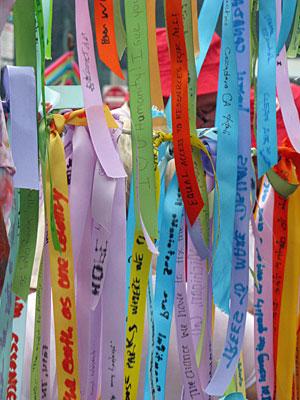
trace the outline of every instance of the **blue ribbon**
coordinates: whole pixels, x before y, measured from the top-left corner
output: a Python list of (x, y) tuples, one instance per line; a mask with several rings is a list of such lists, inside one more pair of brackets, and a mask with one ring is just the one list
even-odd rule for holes
[(265, 0), (260, 2), (259, 11), (259, 42), (258, 65), (257, 90), (257, 136), (258, 178), (262, 177), (270, 168), (276, 164), (278, 160), (277, 145), (276, 108), (276, 8), (273, 0)]
[(154, 357), (152, 365), (152, 370), (154, 374), (154, 380), (156, 392), (156, 399), (161, 400), (165, 399), (165, 382), (167, 366), (169, 342), (175, 290), (175, 271), (179, 232), (183, 213), (183, 204), (179, 189), (176, 174), (174, 176), (167, 191), (164, 206), (164, 212), (161, 230), (160, 243), (160, 252), (157, 263), (156, 282), (156, 286), (154, 302), (154, 320), (155, 324), (154, 351)]
[[(239, 0), (239, 2), (232, 1), (233, 27), (243, 27), (243, 29), (234, 29), (234, 34), (235, 50), (237, 57), (237, 63), (239, 98), (238, 105), (239, 138), (238, 145), (237, 170), (236, 195), (235, 202), (234, 234), (231, 245), (233, 249), (233, 258), (230, 290), (230, 313), (225, 344), (219, 365), (207, 389), (207, 393), (218, 396), (224, 393), (235, 373), (242, 347), (244, 335), (248, 301), (249, 253), (249, 220), (251, 212), (250, 205), (250, 181), (251, 167), (250, 163), (251, 157), (250, 148), (251, 144), (250, 127), (250, 84), (249, 55), (250, 51), (249, 32), (249, 0)], [(236, 397), (228, 397), (233, 399)]]
[(219, 400), (245, 400), (243, 395), (241, 394), (243, 393), (235, 392), (237, 393), (232, 393), (221, 399)]
[[(215, 255), (213, 262), (213, 292), (215, 304), (222, 310), (229, 314), (229, 303), (232, 259), (232, 248), (234, 225), (235, 202), (236, 194), (237, 170), (238, 136), (238, 122), (236, 117), (238, 114), (238, 96), (237, 71), (233, 31), (232, 21), (231, 2), (228, 0), (224, 2), (223, 11), (222, 45), (220, 65), (218, 95), (217, 99), (216, 122), (215, 124), (218, 130), (216, 173), (219, 186), (219, 200), (215, 193), (214, 212), (214, 233), (219, 232), (219, 238), (216, 233), (214, 237), (213, 252)], [(218, 210), (218, 200), (220, 204), (220, 210)]]

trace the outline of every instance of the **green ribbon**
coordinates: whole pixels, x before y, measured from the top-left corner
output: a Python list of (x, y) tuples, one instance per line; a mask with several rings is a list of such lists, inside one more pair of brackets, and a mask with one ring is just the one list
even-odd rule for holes
[[(12, 286), (14, 293), (25, 300), (29, 294), (30, 282), (35, 252), (38, 222), (39, 192), (35, 190), (23, 189), (19, 189), (20, 201), (20, 235), (18, 251)], [(36, 56), (34, 42), (35, 44), (35, 28), (34, 5), (33, 0), (17, 0), (14, 9), (15, 38), (16, 48), (16, 65), (21, 66), (31, 66), (36, 69)]]
[(287, 53), (288, 58), (296, 58), (299, 53), (300, 55), (300, 1), (298, 1), (295, 15), (292, 33), (292, 35)]
[(52, 58), (51, 49), (52, 51), (52, 30), (53, 10), (53, 0), (43, 0), (44, 22), (45, 20), (44, 33), (45, 41), (44, 39), (45, 47), (45, 55), (47, 60), (51, 60)]
[[(188, 72), (189, 76), (188, 85), (188, 92), (189, 96), (188, 100), (189, 116), (189, 121), (191, 134), (196, 134), (196, 117), (197, 95), (197, 76), (195, 64), (193, 36), (192, 13), (192, 9), (191, 0), (183, 0), (182, 5), (182, 10), (187, 57), (188, 61)], [(203, 208), (199, 215), (199, 220), (205, 243), (209, 246), (209, 207), (206, 180), (201, 155), (198, 149), (193, 148), (192, 151), (193, 163), (196, 177), (204, 204)], [(204, 319), (201, 329), (201, 331), (196, 353), (196, 361), (199, 368), (202, 355), (203, 343), (206, 326), (206, 319)]]
[(117, 47), (119, 60), (121, 60), (126, 47), (126, 34), (122, 17), (121, 12), (120, 0), (114, 0), (114, 24)]
[(30, 400), (38, 400), (40, 397), (40, 370), (41, 348), (41, 335), (42, 305), (42, 295), (43, 273), (43, 258), (39, 270), (38, 282), (37, 286), (36, 299), (35, 318), (34, 335), (33, 351), (32, 356), (31, 370), (30, 391)]
[(270, 169), (266, 174), (270, 183), (275, 191), (281, 195), (282, 197), (287, 198), (296, 191), (296, 190), (299, 186), (300, 185), (292, 184), (290, 183), (281, 178), (273, 169)]
[[(146, 6), (146, 1), (133, 2), (130, 0), (125, 0), (125, 14), (127, 42), (128, 80), (129, 84), (131, 116), (132, 124), (132, 143), (133, 165), (133, 182), (138, 182), (135, 186), (135, 199), (139, 196), (140, 209), (143, 221), (148, 233), (153, 239), (158, 237), (157, 216), (154, 164), (154, 158), (152, 140), (152, 120), (151, 107), (150, 84), (149, 62), (148, 51), (148, 36)], [(140, 217), (138, 213), (138, 204), (135, 200), (135, 212), (137, 225), (137, 229), (140, 230)]]

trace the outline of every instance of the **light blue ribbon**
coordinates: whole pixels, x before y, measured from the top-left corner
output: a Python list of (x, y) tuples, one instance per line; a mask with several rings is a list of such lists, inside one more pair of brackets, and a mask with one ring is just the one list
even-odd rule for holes
[(153, 378), (155, 385), (155, 399), (160, 400), (165, 400), (165, 384), (168, 356), (169, 341), (174, 301), (175, 287), (175, 271), (179, 232), (183, 213), (183, 205), (181, 196), (178, 187), (178, 182), (175, 174), (167, 191), (164, 206), (164, 212), (161, 230), (160, 243), (159, 248), (160, 252), (157, 263), (156, 280), (156, 286), (154, 302), (154, 324), (155, 328), (154, 349), (154, 354), (152, 366), (152, 370), (154, 374)]
[(232, 393), (221, 399), (219, 400), (245, 400), (243, 395), (241, 394), (243, 393), (237, 392), (236, 393)]
[[(215, 193), (214, 210), (214, 234), (213, 254), (215, 254), (213, 262), (213, 292), (215, 304), (222, 310), (229, 314), (229, 305), (232, 259), (232, 248), (234, 225), (237, 173), (238, 137), (238, 97), (237, 70), (232, 22), (231, 2), (228, 0), (224, 2), (223, 11), (222, 45), (220, 65), (218, 95), (217, 99), (216, 120), (215, 124), (218, 130), (216, 173), (219, 186), (219, 200)], [(218, 202), (221, 208), (218, 211)]]
[(258, 65), (257, 90), (257, 138), (258, 178), (262, 177), (270, 168), (276, 164), (278, 160), (277, 143), (276, 110), (276, 18), (276, 7), (273, 0), (265, 0), (260, 2), (259, 9), (259, 42)]

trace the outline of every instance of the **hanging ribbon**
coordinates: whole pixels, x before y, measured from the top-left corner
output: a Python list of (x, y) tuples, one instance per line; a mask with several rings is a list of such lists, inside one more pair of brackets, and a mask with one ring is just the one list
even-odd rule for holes
[[(51, 277), (54, 311), (56, 346), (56, 356), (58, 391), (58, 398), (62, 399), (66, 396), (72, 396), (80, 399), (80, 389), (78, 369), (77, 331), (76, 320), (76, 308), (74, 286), (74, 267), (72, 251), (70, 216), (68, 197), (68, 191), (66, 177), (66, 169), (63, 144), (59, 135), (51, 135), (49, 146), (49, 166), (47, 170), (46, 197), (47, 220), (50, 225), (51, 207), (53, 210), (57, 234), (60, 245), (60, 250), (54, 247), (52, 232), (49, 235), (49, 247), (51, 271)], [(50, 183), (50, 173), (52, 178), (52, 186)]]
[[(237, 193), (237, 178), (238, 160), (241, 168), (245, 162), (244, 158), (238, 159), (238, 121), (236, 117), (238, 114), (238, 82), (233, 30), (232, 23), (232, 11), (230, 2), (228, 0), (223, 7), (223, 29), (218, 92), (216, 116), (216, 125), (218, 132), (216, 170), (220, 193), (220, 205), (215, 194), (214, 211), (214, 232), (219, 232), (219, 240), (217, 241), (217, 234), (214, 235), (214, 249), (215, 257), (213, 261), (213, 292), (215, 304), (222, 310), (229, 314), (229, 298), (232, 260), (235, 204)], [(227, 171), (231, 171), (229, 175)]]
[(298, 0), (295, 15), (293, 28), (292, 33), (292, 35), (287, 53), (288, 58), (296, 58), (299, 53), (300, 45), (300, 4)]
[(175, 162), (179, 185), (182, 195), (183, 200), (190, 224), (193, 225), (204, 205), (203, 200), (200, 193), (193, 166), (192, 154), (189, 134), (190, 130), (188, 110), (188, 73), (187, 56), (184, 36), (184, 32), (182, 14), (182, 8), (180, 2), (174, 4), (167, 0), (166, 5), (168, 36), (170, 45), (171, 59), (172, 87), (171, 91), (172, 95), (172, 122), (174, 141), (174, 150)]
[(288, 238), (287, 222), (288, 210), (288, 201), (281, 196), (274, 190), (274, 209), (273, 230), (274, 234), (273, 239), (273, 334), (274, 356), (274, 361), (275, 367), (277, 362), (278, 344), (278, 339), (281, 303), (286, 257)]
[(268, 0), (259, 2), (259, 42), (258, 61), (257, 84), (257, 139), (258, 161), (258, 176), (262, 177), (270, 168), (276, 164), (278, 160), (277, 147), (276, 107), (276, 14), (276, 9), (272, 0)]
[(126, 36), (121, 10), (120, 0), (114, 0), (114, 18), (115, 32), (117, 47), (118, 52), (119, 60), (121, 60), (125, 49), (126, 47)]
[[(126, 245), (126, 220), (125, 179), (120, 179), (117, 184), (114, 200), (114, 212), (112, 218), (112, 225), (113, 229), (110, 237), (109, 268), (105, 283), (103, 294), (102, 329), (102, 362), (100, 366), (101, 370), (101, 394), (103, 399), (122, 399), (124, 380), (124, 336), (119, 333), (124, 331), (125, 311), (125, 267)], [(111, 293), (118, 293), (118, 296), (111, 296)], [(113, 314), (114, 318), (110, 318)]]
[(14, 397), (14, 394), (16, 399), (19, 399), (21, 395), (21, 390), (23, 378), (24, 353), (25, 349), (26, 326), (27, 304), (23, 300), (16, 296), (15, 300), (14, 309), (14, 316), (12, 332), (12, 336), (10, 354), (10, 358), (8, 378), (7, 389), (7, 398), (9, 399)]
[(152, 138), (151, 98), (150, 89), (148, 44), (148, 37), (146, 7), (146, 0), (139, 4), (128, 1), (125, 2), (125, 14), (127, 42), (128, 78), (129, 82), (130, 106), (132, 124), (131, 135), (132, 139), (133, 181), (137, 183), (134, 185), (135, 195), (135, 215), (138, 230), (144, 224), (146, 230), (151, 238), (157, 238), (158, 234), (157, 223), (157, 213), (155, 193), (155, 185), (154, 162)]
[[(4, 72), (3, 81), (6, 92), (6, 97), (9, 102), (10, 109), (11, 131), (12, 140), (11, 145), (17, 171), (14, 177), (14, 184), (16, 188), (20, 188), (20, 199), (21, 203), (20, 208), (20, 240), (19, 249), (13, 282), (13, 289), (16, 294), (24, 299), (28, 297), (32, 269), (35, 252), (38, 219), (39, 187), (38, 162), (38, 153), (36, 119), (36, 103), (34, 70), (29, 67), (5, 67)], [(22, 100), (24, 95), (29, 99), (25, 102)], [(25, 121), (22, 117), (24, 112), (26, 116)]]
[(165, 384), (169, 345), (169, 340), (174, 300), (175, 284), (175, 270), (178, 240), (183, 210), (183, 205), (182, 200), (178, 186), (176, 174), (174, 175), (167, 192), (165, 200), (161, 234), (160, 241), (160, 253), (158, 257), (156, 269), (156, 285), (154, 301), (154, 323), (155, 327), (154, 348), (154, 358), (152, 368), (155, 379), (155, 391), (157, 399), (165, 399)]
[(18, 191), (14, 191), (14, 201), (11, 213), (11, 226), (9, 236), (9, 241), (11, 244), (9, 259), (3, 289), (1, 296), (0, 309), (0, 336), (1, 340), (0, 345), (0, 398), (5, 399), (7, 394), (6, 391), (8, 379), (9, 367), (11, 344), (12, 328), (14, 311), (15, 297), (14, 293), (12, 291), (12, 279), (17, 256), (19, 237), (19, 230), (18, 226), (19, 220), (18, 216), (19, 206), (19, 195)]
[(277, 41), (277, 54), (278, 56), (282, 49), (284, 47), (289, 35), (294, 18), (296, 8), (297, 4), (297, 0), (288, 0), (290, 1), (283, 0), (282, 16), (280, 29), (278, 33), (279, 33)]
[(123, 396), (123, 400), (133, 400), (137, 398), (137, 394), (139, 381), (140, 366), (142, 351), (142, 344), (144, 328), (144, 320), (146, 300), (146, 295), (151, 258), (152, 256), (148, 248), (146, 240), (142, 233), (136, 229), (134, 239), (134, 244), (132, 252), (131, 265), (130, 284), (128, 306), (128, 311), (126, 325), (126, 342), (124, 362), (124, 376), (125, 378)]
[(256, 234), (255, 263), (255, 271), (257, 282), (255, 288), (254, 296), (255, 348), (255, 358), (256, 380), (257, 395), (259, 400), (263, 399), (268, 395), (270, 399), (274, 399), (274, 382), (275, 378), (274, 371), (273, 344), (273, 334), (272, 330), (273, 324), (273, 312), (272, 279), (273, 256), (272, 235), (273, 231), (273, 214), (275, 210), (274, 192), (269, 182), (265, 179), (263, 185), (263, 189), (260, 196), (256, 218), (256, 224), (257, 230), (254, 228)]
[(184, 269), (185, 259), (185, 245), (184, 224), (184, 220), (183, 218), (178, 240), (176, 275), (175, 298), (175, 317), (176, 321), (177, 343), (181, 370), (181, 374), (184, 388), (184, 396), (187, 396), (193, 399), (202, 399), (202, 389), (198, 373), (192, 334), (190, 313), (187, 301), (185, 275)]
[[(75, 6), (76, 14), (76, 29), (77, 47), (85, 108), (92, 141), (97, 157), (107, 176), (114, 178), (126, 176), (125, 172), (119, 157), (116, 151), (110, 134), (107, 127), (104, 114), (95, 57), (94, 52), (94, 45), (88, 4), (83, 0), (76, 0)], [(99, 128), (101, 133), (99, 136)]]
[[(147, 15), (148, 37), (149, 59), (151, 61), (149, 64), (150, 79), (151, 105), (156, 107), (160, 110), (163, 110), (164, 108), (159, 69), (157, 48), (156, 33), (156, 2), (153, 0), (147, 0), (146, 4), (147, 6)], [(153, 119), (154, 129), (158, 123), (157, 119)], [(159, 121), (160, 126), (162, 121)]]
[(298, 323), (297, 311), (298, 307), (298, 286), (300, 260), (299, 257), (299, 226), (295, 222), (299, 214), (300, 196), (299, 190), (289, 197), (288, 214), (288, 240), (283, 288), (280, 315), (280, 320), (278, 340), (278, 348), (276, 370), (277, 368), (276, 379), (276, 399), (280, 400), (292, 398), (293, 376), (295, 366), (296, 346)]
[(34, 331), (34, 338), (31, 365), (30, 393), (30, 398), (34, 400), (38, 400), (41, 392), (40, 377), (41, 348), (41, 334), (42, 306), (42, 291), (43, 273), (44, 269), (42, 263), (39, 270), (37, 289), (36, 294), (35, 322)]
[[(298, 111), (295, 102), (290, 84), (289, 77), (285, 45), (279, 55), (277, 59), (276, 68), (277, 90), (279, 102), (281, 109), (285, 127), (289, 138), (295, 150), (299, 153), (300, 151), (300, 142), (299, 138), (300, 122)], [(281, 21), (281, 0), (276, 0), (277, 22), (277, 29), (278, 31)]]
[(115, 32), (114, 9), (114, 0), (94, 0), (94, 6), (95, 28), (99, 59), (114, 73), (121, 79), (125, 80), (123, 74), (120, 64), (118, 54), (116, 38)]

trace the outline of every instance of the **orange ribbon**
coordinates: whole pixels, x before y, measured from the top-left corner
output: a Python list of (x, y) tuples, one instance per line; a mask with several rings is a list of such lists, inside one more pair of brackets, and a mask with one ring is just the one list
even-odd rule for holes
[(98, 54), (101, 61), (114, 73), (119, 77), (124, 80), (124, 77), (120, 66), (117, 47), (114, 24), (114, 9), (113, 0), (94, 0), (95, 25), (97, 45), (98, 49)]

